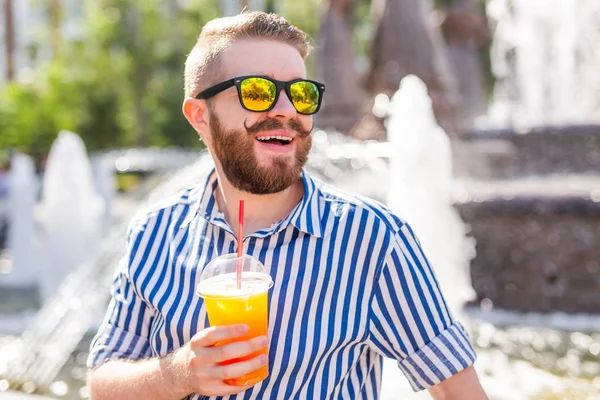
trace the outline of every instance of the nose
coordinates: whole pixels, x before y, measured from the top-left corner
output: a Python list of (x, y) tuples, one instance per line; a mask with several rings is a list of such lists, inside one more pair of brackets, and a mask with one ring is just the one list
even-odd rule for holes
[(286, 91), (283, 88), (279, 94), (279, 97), (275, 105), (272, 109), (268, 111), (267, 116), (270, 118), (278, 118), (291, 119), (297, 116), (297, 112), (287, 95)]

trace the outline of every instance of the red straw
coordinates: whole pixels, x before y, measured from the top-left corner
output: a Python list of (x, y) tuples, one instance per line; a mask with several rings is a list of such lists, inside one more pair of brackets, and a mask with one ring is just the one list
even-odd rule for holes
[(237, 289), (241, 289), (242, 271), (243, 242), (244, 222), (244, 200), (239, 200), (239, 207), (238, 230), (238, 253), (237, 276)]

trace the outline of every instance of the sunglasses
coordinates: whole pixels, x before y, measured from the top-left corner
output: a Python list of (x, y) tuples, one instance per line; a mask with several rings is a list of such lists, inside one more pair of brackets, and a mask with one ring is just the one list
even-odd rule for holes
[(238, 97), (243, 108), (249, 111), (256, 112), (265, 112), (270, 110), (274, 107), (278, 100), (281, 90), (285, 90), (290, 101), (298, 113), (305, 115), (311, 115), (317, 113), (321, 105), (322, 97), (325, 88), (324, 84), (314, 81), (303, 79), (296, 79), (291, 81), (285, 82), (262, 76), (241, 76), (217, 84), (203, 91), (196, 96), (197, 99), (208, 99), (229, 88), (235, 86), (238, 92)]

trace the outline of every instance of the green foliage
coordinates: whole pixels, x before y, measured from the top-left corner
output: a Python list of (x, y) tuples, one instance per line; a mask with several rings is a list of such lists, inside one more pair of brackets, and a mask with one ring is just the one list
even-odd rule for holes
[[(278, 0), (277, 5), (276, 12), (284, 17), (291, 23), (295, 25), (309, 35), (312, 47), (316, 46), (315, 41), (317, 37), (324, 12), (327, 4), (325, 0), (305, 0), (301, 1), (293, 0)], [(309, 76), (314, 76), (315, 65), (314, 52), (307, 60), (307, 68)]]
[(325, 2), (321, 0), (306, 0), (302, 1), (292, 0), (280, 0), (278, 3), (278, 12), (285, 17), (288, 21), (304, 31), (314, 40), (314, 39), (318, 33), (325, 5)]
[[(180, 112), (183, 98), (183, 63), (203, 24), (218, 15), (218, 0), (198, 0), (186, 8), (173, 1), (149, 0), (98, 0), (86, 3), (81, 23), (82, 31), (76, 39), (63, 40), (58, 57), (37, 67), (30, 82), (13, 83), (0, 88), (0, 151), (14, 147), (31, 154), (47, 152), (53, 140), (61, 129), (71, 130), (81, 135), (90, 150), (119, 146), (158, 145), (201, 146), (196, 134)], [(43, 44), (41, 40), (28, 46), (38, 50)], [(45, 28), (48, 36), (49, 23)]]
[(13, 84), (6, 87), (3, 94), (0, 98), (0, 149), (17, 148), (31, 153), (48, 148), (56, 134), (58, 126), (69, 128), (70, 117), (60, 110), (55, 110), (52, 104), (53, 100), (42, 88), (31, 85), (17, 85)]

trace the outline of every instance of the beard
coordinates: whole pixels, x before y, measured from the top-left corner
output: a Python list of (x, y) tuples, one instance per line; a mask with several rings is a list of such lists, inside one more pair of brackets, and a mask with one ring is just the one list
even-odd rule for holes
[[(300, 179), (302, 170), (307, 161), (309, 152), (312, 144), (311, 130), (305, 131), (298, 121), (292, 120), (287, 123), (287, 128), (282, 121), (274, 119), (263, 120), (249, 127), (244, 124), (244, 129), (224, 129), (219, 119), (215, 113), (210, 111), (211, 130), (214, 152), (222, 167), (224, 173), (229, 182), (238, 190), (258, 195), (271, 194), (281, 192), (296, 183)], [(294, 139), (296, 149), (293, 157), (283, 155), (272, 157), (271, 165), (261, 167), (254, 151), (255, 135), (262, 131), (285, 128), (295, 131), (297, 135)]]

